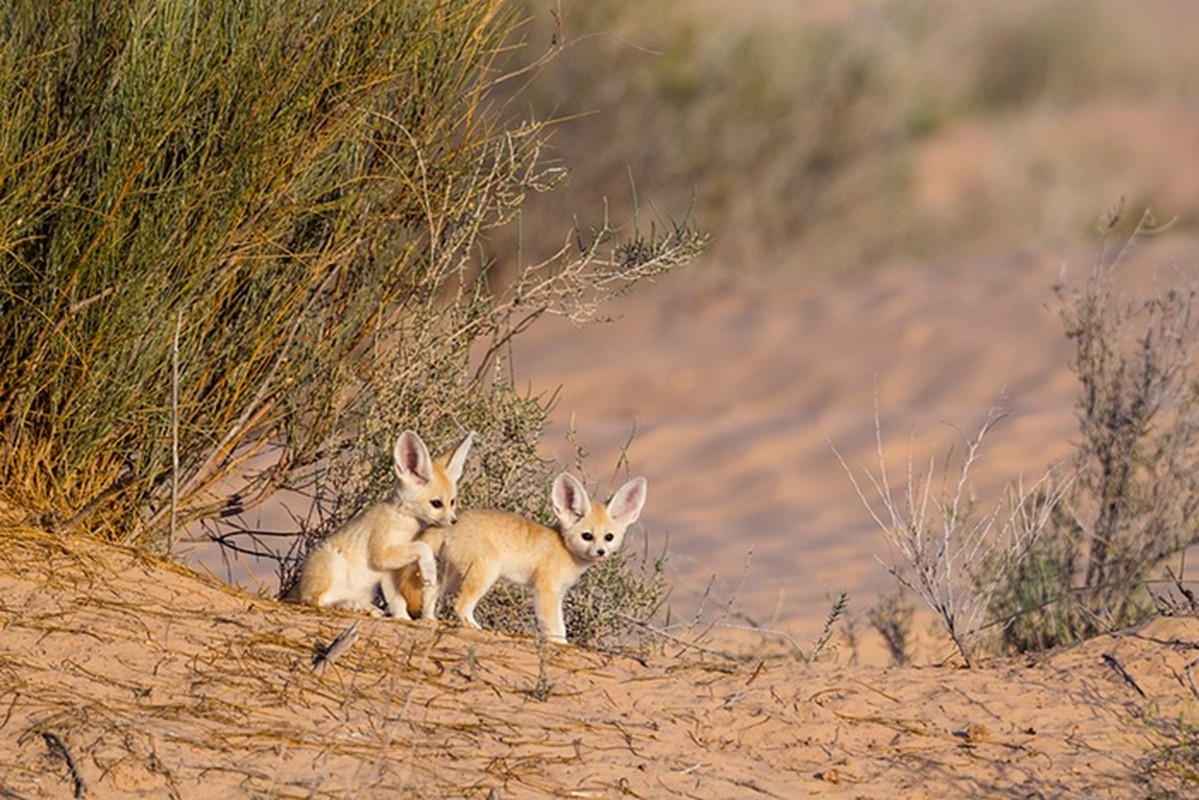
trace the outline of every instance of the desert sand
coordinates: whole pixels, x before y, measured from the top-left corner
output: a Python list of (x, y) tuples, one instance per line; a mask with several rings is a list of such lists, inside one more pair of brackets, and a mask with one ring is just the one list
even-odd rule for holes
[[(1165, 619), (1034, 659), (1000, 662), (975, 670), (938, 667), (888, 669), (786, 659), (740, 661), (693, 650), (611, 655), (568, 646), (539, 649), (533, 640), (282, 605), (119, 548), (37, 534), (15, 534), (0, 540), (0, 686), (0, 795), (13, 798), (370, 797), (700, 797), (790, 798), (1069, 797), (1113, 798), (1165, 796), (1177, 786), (1164, 757), (1180, 714), (1191, 714), (1197, 693), (1191, 669), (1199, 658), (1199, 620)], [(312, 667), (316, 648), (356, 623), (357, 639), (320, 670)]]

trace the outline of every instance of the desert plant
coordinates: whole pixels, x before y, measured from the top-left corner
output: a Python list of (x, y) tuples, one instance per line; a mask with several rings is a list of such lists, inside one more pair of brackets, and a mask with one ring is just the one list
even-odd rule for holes
[[(383, 451), (399, 424), (416, 426), (437, 442), (486, 417), (492, 441), (528, 442), (544, 400), (516, 396), (502, 370), (509, 340), (546, 312), (584, 317), (612, 294), (695, 256), (704, 241), (690, 226), (666, 223), (630, 252), (609, 219), (567, 238), (570, 245), (522, 269), (511, 284), (493, 286), (480, 248), (484, 233), (511, 219), (529, 194), (548, 188), (559, 171), (542, 163), (543, 124), (513, 118), (491, 96), (515, 17), (502, 1), (424, 0), (182, 3), (69, 0), (60, 3), (14, 2), (0, 10), (0, 104), (7, 121), (0, 135), (0, 515), (60, 531), (90, 530), (111, 539), (161, 546), (177, 525), (238, 514), (285, 487), (337, 507), (312, 519), (314, 527), (331, 526), (370, 489), (380, 458), (364, 471), (348, 454)], [(329, 481), (341, 474), (355, 479), (333, 491)]]
[(994, 594), (1006, 585), (1006, 576), (1022, 566), (1049, 522), (1067, 485), (1058, 484), (1051, 470), (1028, 488), (1019, 480), (1008, 486), (1003, 499), (989, 507), (980, 507), (972, 495), (971, 474), (981, 454), (984, 440), (1008, 413), (993, 407), (973, 434), (961, 433), (964, 450), (956, 466), (949, 454), (938, 469), (935, 452), (924, 471), (918, 471), (909, 457), (905, 483), (896, 490), (887, 471), (881, 422), (876, 411), (875, 423), (878, 471), (862, 470), (862, 477), (837, 454), (861, 502), (884, 534), (892, 553), (891, 561), (883, 563), (887, 570), (930, 608), (968, 666), (976, 664), (978, 644)]
[[(1079, 436), (1072, 468), (1077, 477), (1023, 567), (997, 599), (994, 615), (1011, 623), (1005, 627), (1007, 644), (1014, 649), (1038, 648), (1071, 641), (1127, 625), (1151, 613), (1153, 605), (1145, 583), (1166, 560), (1199, 541), (1199, 398), (1192, 359), (1198, 332), (1193, 315), (1196, 284), (1181, 279), (1145, 300), (1117, 294), (1115, 275), (1129, 247), (1155, 228), (1151, 215), (1144, 214), (1125, 243), (1114, 254), (1104, 250), (1082, 287), (1056, 287), (1060, 318), (1074, 349), (1073, 365), (1081, 389), (1076, 408)], [(1100, 226), (1109, 235), (1121, 218), (1118, 204)]]
[(911, 661), (910, 646), (910, 639), (915, 608), (904, 592), (903, 587), (899, 586), (889, 594), (881, 595), (877, 603), (867, 611), (867, 620), (883, 639), (893, 662), (901, 667)]
[(1179, 800), (1193, 795), (1199, 787), (1199, 728), (1185, 718), (1170, 719), (1151, 714), (1146, 722), (1151, 726), (1154, 743), (1144, 762), (1147, 787), (1146, 797), (1156, 800)]

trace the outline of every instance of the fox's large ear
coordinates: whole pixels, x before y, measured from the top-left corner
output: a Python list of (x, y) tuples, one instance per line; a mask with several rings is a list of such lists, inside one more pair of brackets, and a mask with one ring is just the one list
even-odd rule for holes
[(414, 478), (422, 484), (427, 483), (432, 479), (432, 462), (425, 444), (417, 434), (410, 430), (406, 430), (398, 438), (394, 446), (393, 452), (394, 466), (396, 475), (398, 479)]
[(450, 479), (456, 483), (462, 475), (467, 457), (472, 445), (475, 432), (471, 430), (450, 457), (446, 466), (446, 470)]
[(564, 527), (569, 527), (585, 517), (590, 513), (590, 500), (584, 486), (567, 473), (562, 473), (554, 480), (551, 496), (552, 504), (556, 515)]
[(638, 519), (647, 497), (648, 483), (644, 477), (637, 477), (624, 484), (616, 493), (608, 503), (607, 510), (610, 518), (615, 522), (623, 526), (631, 525)]

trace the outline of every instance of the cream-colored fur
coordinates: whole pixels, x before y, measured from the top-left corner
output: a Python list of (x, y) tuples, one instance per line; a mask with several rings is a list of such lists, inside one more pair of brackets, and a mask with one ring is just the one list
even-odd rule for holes
[[(535, 597), (535, 609), (542, 633), (550, 640), (564, 644), (567, 638), (562, 605), (566, 593), (590, 566), (620, 549), (627, 527), (638, 519), (647, 496), (647, 480), (638, 477), (623, 485), (606, 506), (592, 503), (583, 485), (565, 472), (554, 481), (550, 497), (560, 527), (556, 530), (511, 513), (495, 510), (464, 510), (455, 528), (429, 529), (422, 538), (440, 555), (443, 579), (438, 589), (457, 590), (455, 613), (463, 624), (476, 628), (480, 627), (474, 616), (476, 605), (500, 578), (533, 588)], [(400, 577), (411, 600), (414, 576)], [(422, 592), (422, 613), (428, 612)]]
[(393, 450), (396, 484), (389, 498), (367, 508), (318, 545), (310, 553), (302, 569), (297, 590), (298, 599), (303, 603), (377, 613), (373, 600), (375, 588), (381, 585), (389, 613), (398, 619), (410, 619), (403, 599), (397, 596), (391, 573), (407, 565), (414, 564), (421, 584), (422, 618), (433, 619), (437, 594), (437, 567), (431, 547), (416, 539), (427, 527), (453, 525), (457, 519), (456, 506), (457, 487), (474, 434), (469, 434), (453, 452), (433, 461), (418, 434), (407, 430), (398, 437)]

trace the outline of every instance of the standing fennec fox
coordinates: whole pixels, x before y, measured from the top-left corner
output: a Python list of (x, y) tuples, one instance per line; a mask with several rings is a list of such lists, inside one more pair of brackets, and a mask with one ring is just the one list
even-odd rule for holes
[[(445, 588), (458, 588), (454, 611), (461, 622), (471, 627), (481, 628), (473, 616), (476, 605), (500, 578), (533, 588), (535, 597), (535, 609), (541, 630), (550, 641), (566, 643), (563, 601), (566, 593), (592, 564), (620, 549), (627, 527), (637, 520), (647, 497), (647, 479), (637, 477), (622, 486), (606, 506), (592, 503), (583, 485), (564, 472), (552, 483), (551, 500), (560, 527), (556, 530), (511, 513), (495, 510), (469, 510), (462, 513), (456, 526), (452, 529), (429, 529), (422, 538), (441, 556)], [(415, 600), (415, 576), (410, 569), (396, 575), (408, 599)], [(429, 611), (421, 592), (422, 616)]]
[(424, 443), (416, 433), (408, 429), (399, 436), (393, 449), (396, 484), (389, 498), (362, 511), (313, 549), (303, 566), (298, 584), (298, 600), (309, 604), (375, 612), (374, 589), (381, 585), (389, 614), (400, 619), (410, 619), (403, 598), (397, 596), (391, 573), (413, 563), (420, 575), (423, 619), (433, 619), (437, 595), (437, 567), (431, 547), (416, 538), (428, 527), (455, 524), (457, 487), (474, 434), (470, 433), (454, 451), (433, 461)]

